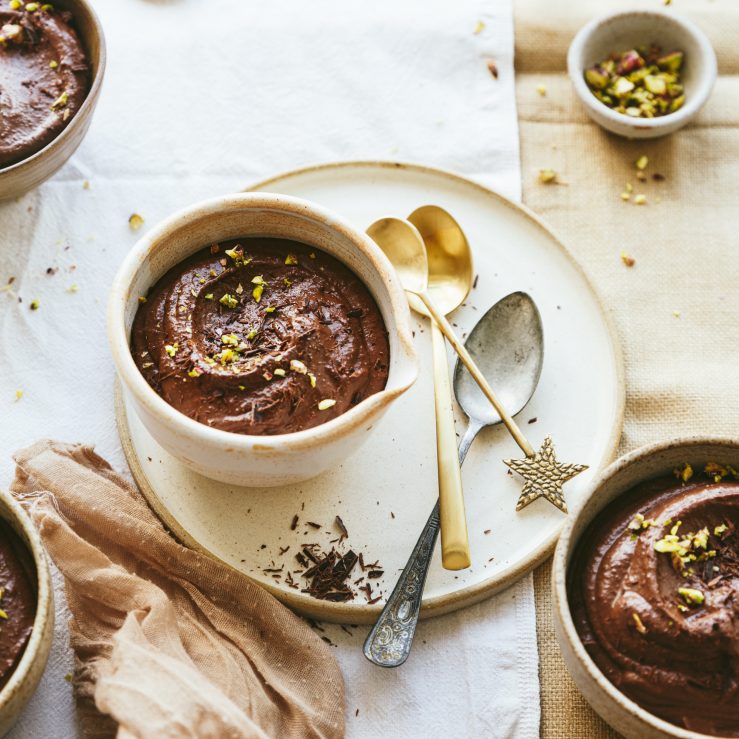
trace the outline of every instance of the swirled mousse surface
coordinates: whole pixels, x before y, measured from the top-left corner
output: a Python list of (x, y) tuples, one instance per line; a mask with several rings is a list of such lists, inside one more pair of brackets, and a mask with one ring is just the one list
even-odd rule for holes
[(607, 678), (632, 700), (659, 717), (690, 730), (718, 736), (739, 736), (739, 563), (737, 525), (739, 517), (739, 484), (717, 473), (713, 478), (682, 484), (674, 478), (662, 478), (641, 485), (618, 498), (598, 515), (582, 538), (569, 568), (568, 591), (572, 613), (584, 646)]
[(354, 273), (328, 254), (291, 240), (267, 238), (248, 238), (207, 246), (163, 275), (137, 310), (132, 331), (132, 356), (146, 380), (167, 402), (186, 415), (206, 425), (233, 432), (260, 435), (281, 434), (311, 428), (344, 413), (365, 398), (383, 389), (388, 378), (389, 344), (382, 316), (370, 292)]
[[(0, 168), (12, 165), (34, 154), (53, 140), (67, 125), (84, 101), (89, 89), (89, 72), (85, 54), (72, 24), (72, 14), (35, 3), (21, 5), (16, 11), (10, 8), (7, 0), (0, 0), (0, 94)], [(37, 9), (31, 12), (24, 8), (35, 5)]]
[(6, 522), (0, 520), (0, 690), (7, 683), (21, 658), (31, 634), (36, 611), (36, 598), (35, 589), (27, 572), (20, 558), (20, 554), (23, 550), (23, 544)]

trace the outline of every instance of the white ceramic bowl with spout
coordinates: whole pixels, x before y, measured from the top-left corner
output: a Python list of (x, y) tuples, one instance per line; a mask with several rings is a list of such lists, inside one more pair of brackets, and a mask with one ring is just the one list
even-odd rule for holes
[[(108, 306), (108, 335), (114, 363), (128, 401), (156, 441), (186, 466), (203, 475), (226, 483), (254, 487), (285, 485), (309, 479), (339, 464), (366, 440), (392, 402), (410, 387), (417, 377), (417, 362), (412, 342), (407, 301), (393, 267), (377, 245), (369, 237), (326, 209), (302, 199), (267, 193), (250, 193), (221, 196), (186, 208), (154, 227), (137, 242), (119, 269), (111, 289)], [(138, 369), (129, 349), (131, 328), (139, 300), (168, 270), (210, 243), (251, 236), (274, 237), (296, 240), (321, 250), (340, 260), (361, 279), (375, 299), (388, 330), (390, 365), (385, 389), (366, 398), (344, 414), (310, 429), (278, 435), (244, 435), (206, 426), (173, 408), (151, 388)]]

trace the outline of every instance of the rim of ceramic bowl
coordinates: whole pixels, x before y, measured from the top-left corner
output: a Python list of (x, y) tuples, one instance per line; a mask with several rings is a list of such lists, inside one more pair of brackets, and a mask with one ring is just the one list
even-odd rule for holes
[(596, 491), (633, 464), (658, 453), (676, 448), (689, 448), (710, 446), (736, 450), (739, 455), (739, 438), (693, 435), (645, 445), (620, 457), (603, 470), (592, 482), (587, 493), (574, 508), (563, 528), (554, 553), (552, 575), (553, 608), (557, 610), (561, 623), (571, 647), (590, 678), (615, 702), (625, 708), (643, 722), (665, 734), (683, 739), (717, 739), (714, 735), (703, 734), (683, 728), (658, 717), (636, 703), (617, 688), (603, 673), (591, 658), (584, 646), (573, 621), (567, 591), (568, 554), (577, 542), (572, 540), (573, 529), (578, 523), (581, 515)]
[[(364, 422), (367, 417), (405, 392), (417, 380), (418, 362), (410, 331), (407, 300), (388, 258), (369, 236), (357, 230), (341, 217), (329, 210), (307, 200), (273, 193), (256, 192), (230, 194), (201, 201), (178, 211), (153, 227), (134, 245), (119, 268), (110, 291), (107, 317), (109, 342), (115, 366), (124, 385), (142, 405), (158, 417), (179, 428), (189, 436), (238, 450), (271, 449), (276, 443), (284, 448), (296, 451), (310, 448), (344, 434), (350, 428)], [(386, 321), (386, 330), (397, 335), (400, 352), (400, 365), (396, 371), (397, 377), (382, 390), (369, 396), (344, 413), (317, 426), (290, 433), (269, 435), (251, 435), (227, 431), (205, 425), (187, 416), (169, 404), (148, 384), (134, 362), (124, 319), (125, 309), (131, 298), (131, 284), (139, 270), (153, 252), (169, 239), (172, 233), (188, 224), (230, 209), (240, 209), (276, 211), (295, 216), (308, 217), (332, 230), (355, 246), (368, 260), (388, 292), (390, 321)]]
[(27, 157), (6, 167), (0, 169), (0, 177), (13, 173), (43, 157), (51, 150), (61, 145), (79, 126), (84, 124), (88, 115), (92, 113), (91, 109), (96, 105), (105, 71), (107, 62), (107, 51), (105, 37), (101, 22), (91, 3), (87, 0), (65, 0), (70, 4), (75, 4), (85, 9), (89, 16), (98, 42), (98, 63), (90, 87), (82, 104), (67, 126), (41, 149)]
[(44, 652), (45, 643), (48, 638), (45, 633), (45, 626), (51, 616), (50, 612), (53, 608), (53, 589), (44, 547), (39, 534), (28, 515), (10, 493), (0, 490), (0, 518), (7, 520), (9, 515), (20, 528), (26, 538), (19, 537), (23, 545), (31, 555), (36, 571), (37, 605), (31, 634), (22, 656), (8, 681), (0, 691), (0, 713), (24, 682), (39, 656), (43, 659), (44, 663), (48, 660), (48, 649)]
[[(591, 20), (578, 31), (570, 45), (567, 56), (568, 73), (579, 97), (586, 106), (596, 113), (615, 123), (641, 129), (659, 130), (674, 127), (684, 123), (701, 109), (708, 99), (714, 86), (717, 74), (717, 62), (715, 52), (706, 34), (693, 22), (677, 14), (660, 10), (634, 9), (610, 13)], [(595, 98), (584, 80), (584, 67), (588, 62), (582, 59), (583, 48), (587, 40), (597, 29), (603, 25), (633, 18), (638, 16), (657, 18), (680, 29), (685, 34), (691, 37), (699, 47), (704, 67), (692, 93), (687, 97), (684, 106), (674, 113), (654, 118), (632, 118), (613, 110)]]

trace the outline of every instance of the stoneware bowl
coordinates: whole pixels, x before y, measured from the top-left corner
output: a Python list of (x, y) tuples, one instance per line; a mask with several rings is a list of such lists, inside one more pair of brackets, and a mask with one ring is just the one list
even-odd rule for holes
[(685, 462), (690, 462), (697, 471), (709, 462), (739, 466), (739, 439), (700, 437), (690, 437), (643, 447), (621, 458), (610, 465), (592, 482), (590, 490), (578, 508), (572, 512), (564, 527), (554, 554), (552, 575), (553, 614), (556, 635), (569, 671), (581, 692), (600, 716), (622, 735), (642, 739), (662, 739), (666, 737), (678, 737), (682, 739), (694, 739), (707, 736), (674, 725), (654, 716), (623, 695), (601, 672), (587, 653), (577, 633), (570, 610), (566, 589), (566, 573), (578, 540), (595, 516), (616, 497), (641, 482), (670, 473)]
[(27, 515), (8, 493), (0, 491), (0, 516), (13, 530), (27, 549), (26, 565), (36, 583), (37, 593), (37, 608), (31, 636), (24, 652), (15, 670), (6, 684), (0, 691), (0, 736), (4, 735), (11, 727), (33, 694), (45, 669), (53, 639), (54, 623), (54, 613), (53, 592), (49, 570), (44, 549), (39, 536), (33, 524)]
[[(706, 102), (713, 88), (717, 74), (717, 65), (714, 50), (704, 33), (693, 23), (670, 12), (637, 10), (612, 14), (591, 21), (577, 33), (568, 51), (568, 71), (575, 90), (591, 118), (607, 130), (624, 137), (644, 139), (666, 135), (679, 129), (694, 117)], [(641, 46), (648, 46), (654, 42), (666, 51), (681, 50), (685, 53), (682, 77), (685, 88), (686, 101), (682, 108), (665, 116), (652, 118), (634, 118), (612, 110), (595, 98), (584, 80), (585, 69), (601, 61), (613, 52), (619, 52)]]
[[(113, 282), (108, 307), (108, 330), (113, 359), (128, 401), (157, 442), (189, 468), (201, 474), (223, 482), (254, 487), (281, 485), (306, 480), (338, 464), (365, 441), (391, 403), (411, 386), (418, 372), (409, 326), (409, 308), (393, 268), (376, 243), (333, 213), (301, 199), (266, 193), (250, 193), (225, 196), (202, 202), (173, 215), (146, 234), (131, 250)], [(150, 387), (136, 367), (129, 348), (130, 331), (139, 299), (165, 272), (208, 243), (250, 236), (269, 236), (293, 239), (323, 250), (345, 264), (365, 283), (377, 302), (389, 334), (390, 361), (389, 376), (385, 390), (368, 397), (342, 415), (314, 428), (280, 435), (260, 436), (238, 434), (206, 426), (175, 410)]]
[(79, 146), (89, 127), (99, 96), (106, 63), (105, 41), (101, 24), (90, 3), (86, 0), (54, 0), (53, 6), (57, 9), (69, 10), (73, 15), (73, 22), (87, 56), (90, 67), (91, 86), (87, 96), (80, 109), (60, 134), (43, 148), (31, 156), (15, 164), (0, 169), (0, 200), (19, 196), (36, 187), (49, 178), (66, 162)]

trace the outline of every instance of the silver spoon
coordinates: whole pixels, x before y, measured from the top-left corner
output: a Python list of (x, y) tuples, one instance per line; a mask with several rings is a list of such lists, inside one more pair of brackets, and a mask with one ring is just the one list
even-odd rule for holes
[[(538, 384), (543, 362), (543, 333), (539, 311), (530, 296), (522, 292), (515, 292), (503, 298), (490, 308), (475, 326), (466, 341), (465, 346), (488, 381), (497, 388), (501, 403), (515, 415), (525, 407)], [(364, 643), (363, 652), (368, 660), (382, 667), (396, 667), (404, 663), (410, 652), (420, 612), (424, 585), (439, 530), (439, 504), (438, 500), (381, 614)], [(470, 420), (459, 448), (459, 458), (461, 466), (474, 439), (482, 428), (500, 423), (501, 419), (464, 366), (457, 359), (454, 375), (454, 392), (458, 402)]]

